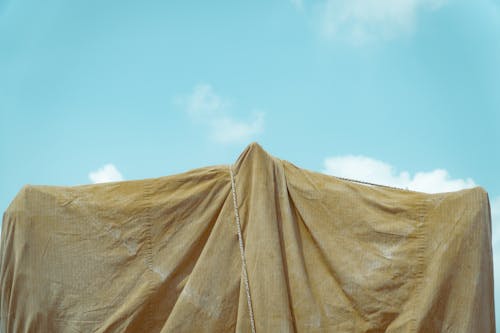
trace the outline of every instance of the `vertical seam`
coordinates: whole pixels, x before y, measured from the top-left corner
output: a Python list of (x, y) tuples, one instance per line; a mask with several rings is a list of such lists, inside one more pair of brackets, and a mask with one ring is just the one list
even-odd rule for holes
[(427, 207), (428, 201), (424, 198), (419, 201), (417, 209), (418, 218), (417, 235), (418, 244), (417, 247), (417, 271), (416, 275), (417, 279), (417, 283), (415, 291), (415, 299), (417, 303), (414, 309), (412, 331), (416, 333), (418, 332), (419, 324), (417, 321), (418, 307), (422, 300), (420, 296), (422, 288), (424, 276), (425, 266), (426, 235), (426, 220), (428, 211)]
[[(147, 276), (151, 277), (153, 270), (153, 261), (152, 238), (152, 215), (151, 211), (152, 207), (152, 183), (149, 182), (145, 184), (145, 210), (144, 217), (146, 228), (146, 262), (149, 272)], [(146, 311), (146, 327), (148, 332), (151, 332), (153, 325), (153, 311), (152, 304), (148, 303)], [(150, 285), (153, 282), (148, 278), (147, 281)]]

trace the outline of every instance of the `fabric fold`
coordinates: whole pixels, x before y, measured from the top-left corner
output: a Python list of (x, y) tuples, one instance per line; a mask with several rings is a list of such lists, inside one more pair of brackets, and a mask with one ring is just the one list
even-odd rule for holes
[[(495, 332), (490, 208), (487, 193), (480, 187), (450, 193), (428, 194), (349, 181), (306, 170), (272, 156), (254, 142), (246, 148), (232, 166), (234, 177), (256, 332), (424, 333), (441, 332)], [(28, 185), (22, 188), (4, 213), (0, 249), (0, 332), (97, 332), (101, 333), (148, 332), (251, 332), (249, 311), (242, 273), (242, 266), (228, 166), (212, 166), (160, 178), (70, 187)]]

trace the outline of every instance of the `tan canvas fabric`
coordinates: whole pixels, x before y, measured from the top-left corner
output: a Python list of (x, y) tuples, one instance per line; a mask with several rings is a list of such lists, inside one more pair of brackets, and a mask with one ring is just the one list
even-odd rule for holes
[[(233, 166), (245, 248), (251, 298), (257, 332), (422, 332), (495, 332), (491, 235), (491, 221), (487, 193), (481, 188), (432, 195), (378, 186), (369, 186), (301, 169), (288, 162), (270, 156), (257, 145), (251, 144)], [(250, 321), (244, 285), (228, 166), (214, 166), (160, 178), (71, 187), (24, 186), (4, 214), (0, 258), (0, 308), (2, 332), (250, 332)]]

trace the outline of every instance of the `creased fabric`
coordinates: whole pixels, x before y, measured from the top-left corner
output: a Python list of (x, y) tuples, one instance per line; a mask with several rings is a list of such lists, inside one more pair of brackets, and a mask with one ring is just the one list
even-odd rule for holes
[[(351, 333), (402, 332), (495, 332), (490, 208), (487, 193), (480, 187), (449, 193), (427, 194), (379, 186), (369, 186), (301, 169), (288, 162), (272, 157), (256, 144), (251, 144), (233, 165), (252, 305), (257, 332), (347, 332)], [(244, 285), (228, 166), (214, 166), (160, 178), (71, 187), (24, 186), (3, 215), (0, 255), (0, 332), (159, 332), (250, 332), (250, 319)]]

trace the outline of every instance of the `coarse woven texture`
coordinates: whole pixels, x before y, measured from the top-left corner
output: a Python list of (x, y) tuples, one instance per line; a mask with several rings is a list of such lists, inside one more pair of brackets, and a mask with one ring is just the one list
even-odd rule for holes
[[(480, 187), (449, 193), (427, 194), (378, 186), (368, 186), (301, 169), (288, 162), (270, 156), (258, 144), (251, 144), (240, 156), (233, 168), (256, 332), (392, 332), (495, 332), (490, 208), (487, 193)], [(0, 332), (27, 332), (251, 332), (250, 323), (228, 166), (214, 166), (160, 178), (71, 187), (24, 186), (4, 213), (0, 253)]]

